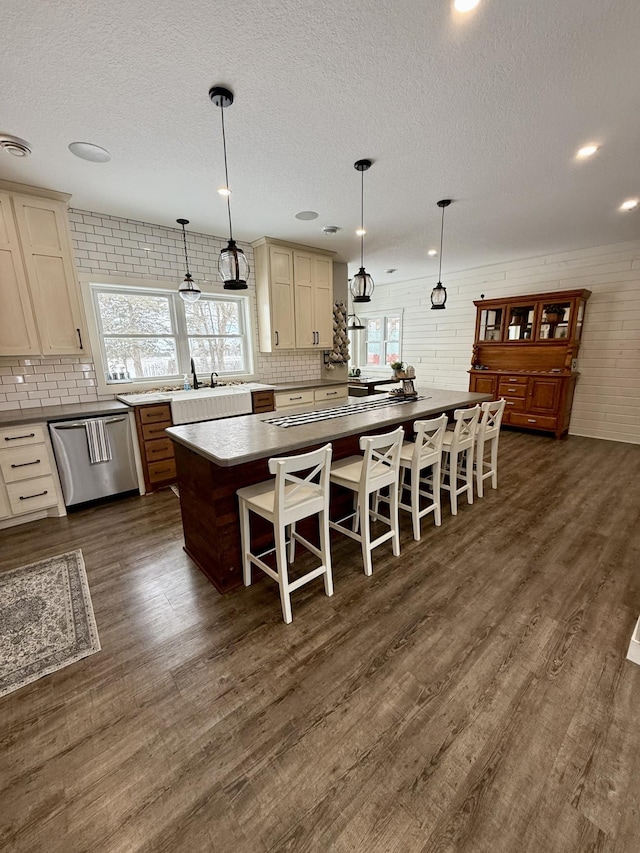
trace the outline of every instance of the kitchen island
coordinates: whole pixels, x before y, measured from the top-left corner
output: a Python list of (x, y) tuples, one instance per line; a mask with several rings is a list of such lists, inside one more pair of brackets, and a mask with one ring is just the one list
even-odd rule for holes
[[(359, 452), (359, 436), (388, 431), (400, 424), (410, 436), (414, 420), (436, 416), (492, 399), (491, 395), (426, 388), (420, 390), (420, 399), (400, 402), (381, 397), (366, 401), (376, 408), (362, 409), (364, 401), (355, 398), (346, 406), (324, 406), (287, 409), (286, 418), (308, 412), (326, 412), (331, 418), (298, 424), (280, 425), (283, 415), (273, 412), (171, 427), (165, 431), (174, 444), (186, 551), (221, 594), (242, 584), (242, 568), (238, 510), (236, 492), (239, 488), (269, 479), (268, 458), (304, 452), (332, 442), (334, 461)], [(257, 518), (252, 530), (255, 546), (267, 545), (272, 539), (271, 527)], [(336, 416), (341, 408), (346, 408), (347, 414)]]

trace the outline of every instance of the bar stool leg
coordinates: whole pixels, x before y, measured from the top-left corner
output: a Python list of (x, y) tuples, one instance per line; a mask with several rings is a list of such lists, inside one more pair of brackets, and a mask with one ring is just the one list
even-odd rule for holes
[(473, 504), (474, 499), (473, 486), (473, 457), (474, 449), (473, 446), (466, 450), (465, 455), (466, 460), (465, 465), (466, 492), (467, 494), (468, 504)]
[(497, 489), (497, 478), (498, 436), (491, 439), (491, 460), (492, 476), (491, 481), (493, 489)]
[(449, 477), (451, 512), (453, 516), (457, 515), (457, 493), (458, 471), (458, 454), (451, 454), (450, 452)]
[(358, 494), (358, 507), (360, 512), (361, 540), (362, 551), (365, 575), (372, 576), (371, 541), (369, 504), (369, 494)]
[(326, 595), (331, 597), (333, 593), (332, 566), (331, 564), (329, 524), (328, 523), (328, 514), (324, 511), (319, 512), (319, 525), (320, 547), (322, 558), (322, 562), (326, 569), (324, 576), (324, 583)]
[(435, 505), (434, 514), (435, 526), (441, 526), (441, 462), (440, 460), (433, 464), (432, 470), (433, 496)]
[(249, 510), (244, 500), (240, 500), (240, 513), (241, 541), (243, 560), (243, 578), (245, 586), (250, 586), (252, 582), (252, 565), (249, 559), (250, 547), (250, 527)]
[[(288, 528), (289, 542), (289, 564), (293, 563), (295, 559), (295, 533), (296, 525), (294, 521)], [(285, 537), (286, 535), (286, 529), (285, 531)]]
[(285, 530), (283, 527), (275, 526), (276, 560), (279, 579), (280, 595), (284, 622), (288, 624), (292, 621), (292, 617), (287, 562), (287, 554)]
[[(420, 475), (418, 472), (418, 478), (416, 483), (412, 483), (412, 488), (410, 489), (412, 521), (414, 541), (419, 541), (421, 537), (420, 526), (419, 509), (420, 497), (419, 493), (420, 485)], [(405, 468), (404, 471), (403, 482), (406, 478), (406, 473), (409, 469)], [(406, 488), (404, 481), (401, 488)]]
[(398, 481), (396, 480), (389, 488), (390, 525), (393, 532), (392, 541), (392, 549), (394, 556), (400, 556), (400, 550), (399, 523), (398, 488)]

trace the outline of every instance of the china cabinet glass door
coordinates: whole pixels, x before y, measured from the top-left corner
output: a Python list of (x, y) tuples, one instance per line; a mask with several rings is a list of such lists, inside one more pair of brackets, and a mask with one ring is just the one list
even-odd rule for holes
[(572, 303), (569, 301), (554, 303), (544, 303), (541, 310), (538, 335), (538, 340), (552, 340), (567, 339), (569, 336), (572, 317)]
[(481, 341), (500, 341), (501, 337), (501, 328), (503, 312), (501, 307), (496, 309), (486, 309), (481, 311), (478, 338)]
[(535, 309), (535, 305), (516, 305), (509, 308), (507, 332), (507, 340), (511, 341), (520, 340), (531, 340), (532, 338)]

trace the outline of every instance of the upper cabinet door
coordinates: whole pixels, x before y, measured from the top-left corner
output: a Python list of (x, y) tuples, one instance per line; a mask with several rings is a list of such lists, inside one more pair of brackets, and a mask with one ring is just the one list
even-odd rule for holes
[(294, 261), (295, 301), (296, 347), (301, 348), (307, 348), (316, 345), (316, 328), (314, 320), (314, 257), (308, 253), (294, 252)]
[(333, 348), (333, 263), (331, 258), (316, 256), (314, 260), (314, 327), (317, 332), (316, 344), (324, 349)]
[(31, 355), (40, 353), (40, 348), (17, 232), (15, 226), (10, 196), (5, 193), (0, 193), (0, 356)]
[(293, 252), (289, 249), (277, 246), (269, 246), (271, 318), (271, 336), (273, 349), (293, 349), (295, 345), (294, 296), (293, 263)]
[(571, 330), (573, 319), (573, 300), (563, 300), (554, 302), (543, 302), (538, 321), (538, 340), (564, 340), (572, 337)]
[(27, 276), (30, 286), (35, 316), (40, 335), (41, 352), (45, 355), (77, 355), (85, 352), (86, 333), (80, 303), (67, 227), (67, 211), (64, 202), (24, 195), (13, 195), (13, 203)]

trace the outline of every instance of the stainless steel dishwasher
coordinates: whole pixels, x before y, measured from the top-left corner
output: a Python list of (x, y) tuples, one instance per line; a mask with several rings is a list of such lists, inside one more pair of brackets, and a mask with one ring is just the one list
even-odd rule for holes
[(94, 500), (138, 489), (138, 482), (128, 414), (56, 422), (48, 424), (65, 502), (68, 507)]

